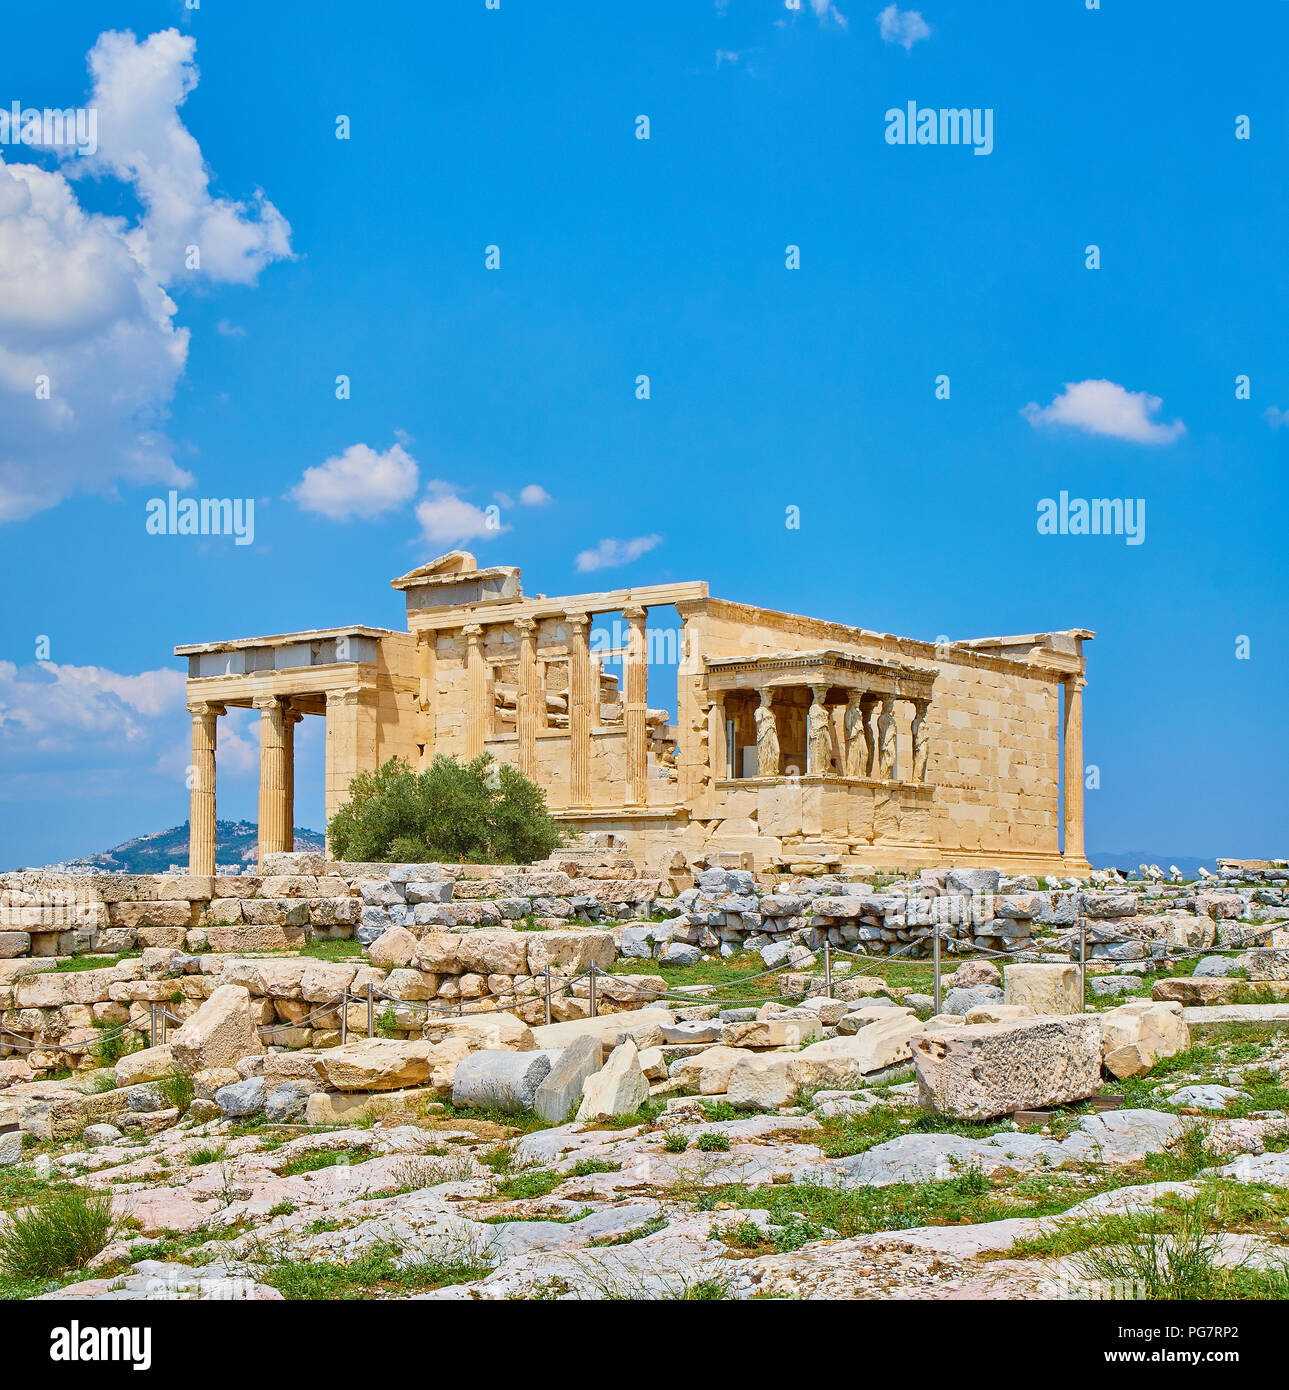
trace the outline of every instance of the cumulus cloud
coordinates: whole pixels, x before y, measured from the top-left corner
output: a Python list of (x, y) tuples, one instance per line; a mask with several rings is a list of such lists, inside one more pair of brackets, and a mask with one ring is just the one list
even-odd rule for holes
[(1274, 431), (1282, 428), (1289, 428), (1289, 410), (1284, 410), (1272, 405), (1263, 412), (1263, 418)]
[(419, 467), (401, 445), (395, 444), (383, 453), (361, 443), (352, 445), (339, 455), (328, 458), (322, 465), (307, 468), (301, 480), (287, 495), (304, 510), (317, 513), (336, 521), (347, 521), (355, 518), (369, 520), (405, 504), (415, 495), (419, 481)]
[[(89, 56), (93, 85), (90, 102), (99, 112), (99, 149), (93, 157), (67, 156), (58, 170), (0, 159), (0, 522), (25, 518), (81, 491), (110, 493), (119, 482), (187, 486), (194, 479), (176, 463), (165, 430), (168, 408), (187, 362), (189, 331), (174, 324), (178, 309), (169, 291), (183, 285), (219, 282), (251, 283), (268, 262), (290, 255), (288, 224), (260, 194), (253, 205), (212, 197), (201, 151), (178, 117), (178, 109), (197, 82), (193, 39), (169, 30), (138, 42), (132, 34), (104, 33)], [(127, 217), (86, 212), (71, 180), (88, 175), (119, 181), (138, 199), (141, 212)], [(187, 268), (189, 245), (198, 248), (200, 267)]]
[(587, 572), (629, 564), (661, 543), (662, 538), (658, 533), (626, 540), (607, 538), (601, 541), (593, 548), (578, 553), (575, 563), (578, 571)]
[(160, 669), (125, 676), (97, 666), (74, 666), (43, 662), (23, 667), (0, 660), (0, 748), (7, 756), (61, 753), (88, 753), (95, 747), (106, 749), (148, 742), (155, 722), (183, 710), (187, 680), (181, 671)]
[(1093, 434), (1149, 445), (1169, 444), (1185, 433), (1185, 425), (1180, 419), (1166, 424), (1153, 419), (1162, 406), (1162, 399), (1143, 392), (1130, 392), (1120, 385), (1103, 379), (1070, 383), (1044, 408), (1031, 401), (1020, 413), (1035, 427), (1065, 426)]
[(551, 495), (540, 485), (534, 483), (527, 485), (520, 491), (519, 500), (522, 505), (529, 506), (546, 506), (552, 501)]
[(426, 540), (436, 544), (444, 543), (451, 544), (471, 539), (493, 537), (510, 528), (501, 524), (496, 507), (483, 509), (459, 496), (456, 488), (451, 483), (435, 480), (428, 484), (426, 497), (416, 506), (416, 517)]
[(876, 17), (882, 39), (888, 43), (897, 44), (909, 51), (916, 42), (929, 38), (932, 31), (920, 12), (914, 10), (902, 11), (893, 3), (885, 7)]

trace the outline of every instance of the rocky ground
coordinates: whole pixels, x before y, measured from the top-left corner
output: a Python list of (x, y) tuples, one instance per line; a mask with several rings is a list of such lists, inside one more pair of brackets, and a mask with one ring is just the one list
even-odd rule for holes
[(733, 1109), (726, 1098), (677, 1094), (674, 1080), (656, 1084), (637, 1112), (579, 1125), (463, 1108), (409, 1090), (357, 1125), (272, 1125), (264, 1117), (200, 1119), (202, 1106), (152, 1135), (103, 1124), (64, 1140), (26, 1138), (19, 1163), (0, 1169), (0, 1205), (11, 1214), (77, 1190), (110, 1194), (117, 1229), (85, 1266), (48, 1277), (0, 1276), (6, 1296), (61, 1298), (917, 1298), (1145, 1296), (1289, 1296), (1289, 1033), (1248, 1023), (1220, 1025), (1144, 1073), (1104, 1087), (1122, 1108), (1064, 1105), (1036, 1121), (949, 1122), (923, 1108), (915, 1081), (803, 1094), (774, 1109)]

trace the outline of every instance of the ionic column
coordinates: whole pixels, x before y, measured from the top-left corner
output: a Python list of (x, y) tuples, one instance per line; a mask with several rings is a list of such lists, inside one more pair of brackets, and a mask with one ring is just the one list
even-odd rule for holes
[(585, 613), (571, 612), (565, 615), (569, 632), (569, 665), (570, 805), (576, 807), (590, 806), (591, 802), (591, 731), (592, 723), (591, 666), (589, 650), (589, 616)]
[(486, 674), (483, 649), (484, 628), (477, 624), (468, 624), (462, 630), (467, 642), (466, 760), (471, 761), (484, 752), (486, 717)]
[(708, 717), (709, 721), (708, 754), (713, 781), (727, 778), (729, 774), (727, 765), (728, 761), (725, 704), (725, 695), (723, 691), (712, 691), (711, 696), (711, 706)]
[(882, 696), (877, 725), (878, 749), (878, 778), (885, 781), (894, 779), (896, 765), (895, 696)]
[(530, 779), (535, 779), (537, 763), (536, 748), (538, 677), (536, 654), (536, 621), (529, 617), (521, 617), (515, 621), (520, 643), (518, 671), (517, 722), (518, 740), (517, 761), (520, 772)]
[(192, 717), (192, 759), (190, 793), (190, 838), (189, 873), (196, 876), (214, 876), (216, 869), (216, 772), (217, 718), (227, 712), (224, 705), (206, 702), (196, 702), (186, 706)]
[(621, 610), (629, 628), (627, 649), (624, 658), (624, 710), (626, 741), (626, 778), (625, 805), (645, 805), (647, 800), (647, 738), (646, 723), (647, 701), (647, 656), (646, 609), (634, 604)]
[(1063, 748), (1064, 788), (1063, 857), (1080, 861), (1085, 858), (1083, 804), (1082, 689), (1086, 683), (1080, 676), (1063, 681), (1064, 691)]
[(295, 726), (303, 720), (303, 714), (291, 707), (289, 700), (284, 702), (285, 803), (284, 823), (282, 829), (286, 850), (293, 850), (294, 846), (294, 732)]
[(258, 852), (261, 871), (266, 855), (289, 849), (289, 837), (284, 828), (287, 817), (287, 790), (286, 711), (282, 700), (275, 696), (256, 697), (251, 704), (260, 711), (260, 769), (258, 815)]

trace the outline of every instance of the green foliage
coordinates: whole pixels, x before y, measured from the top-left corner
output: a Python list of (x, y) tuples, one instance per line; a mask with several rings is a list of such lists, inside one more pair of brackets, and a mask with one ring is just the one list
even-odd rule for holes
[(358, 1300), (375, 1290), (400, 1293), (432, 1289), (479, 1279), (491, 1272), (491, 1267), (464, 1249), (429, 1255), (399, 1264), (399, 1251), (391, 1244), (376, 1244), (357, 1259), (348, 1263), (283, 1259), (263, 1265), (256, 1271), (260, 1280), (279, 1289), (287, 1300)]
[(170, 1108), (178, 1108), (182, 1114), (187, 1111), (194, 1097), (194, 1087), (192, 1078), (189, 1074), (172, 1069), (170, 1073), (156, 1082), (156, 1086)]
[(350, 781), (350, 799), (328, 823), (328, 838), (341, 860), (381, 862), (482, 862), (526, 864), (548, 856), (564, 839), (561, 828), (548, 812), (542, 790), (517, 770), (484, 754), (465, 765), (440, 754), (426, 771), (417, 773), (403, 759), (393, 758), (374, 771), (361, 773)]
[(717, 1151), (729, 1151), (731, 1146), (729, 1136), (719, 1131), (706, 1131), (699, 1135), (696, 1142), (696, 1149), (706, 1152)]
[(67, 1271), (80, 1268), (103, 1249), (116, 1232), (118, 1221), (113, 1217), (111, 1194), (80, 1187), (67, 1187), (50, 1193), (36, 1205), (15, 1214), (7, 1227), (0, 1231), (0, 1269), (19, 1280), (53, 1279)]

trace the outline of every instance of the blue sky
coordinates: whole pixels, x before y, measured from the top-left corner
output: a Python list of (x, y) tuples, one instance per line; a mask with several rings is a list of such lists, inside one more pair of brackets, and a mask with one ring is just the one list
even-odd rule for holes
[[(929, 639), (1090, 627), (1084, 758), (1101, 772), (1086, 800), (1088, 848), (1207, 855), (1285, 852), (1286, 503), (1289, 391), (1283, 251), (1289, 123), (1281, 63), (1289, 28), (1283, 4), (1247, 6), (1239, 25), (1201, 4), (926, 5), (919, 10), (775, 0), (560, 6), (456, 0), (430, 5), (171, 3), (16, 8), (0, 58), (0, 106), (96, 106), (100, 144), (86, 158), (0, 144), (0, 868), (84, 853), (185, 819), (188, 725), (174, 644), (353, 622), (403, 625), (391, 577), (461, 541), (486, 561), (520, 564), (529, 590), (553, 593), (704, 577), (719, 595)], [(146, 502), (174, 486), (185, 496), (255, 499), (255, 541), (147, 534)], [(1059, 496), (1146, 499), (1145, 537), (1038, 534), (1037, 502)], [(908, 104), (993, 111), (993, 148), (888, 144), (886, 112)], [(220, 756), (219, 815), (255, 818), (254, 733), (234, 718)], [(321, 740), (305, 721), (297, 820), (321, 827)], [(31, 379), (50, 363), (54, 398), (33, 406)], [(490, 504), (508, 529), (469, 536)], [(626, 561), (587, 570), (585, 553)]]

